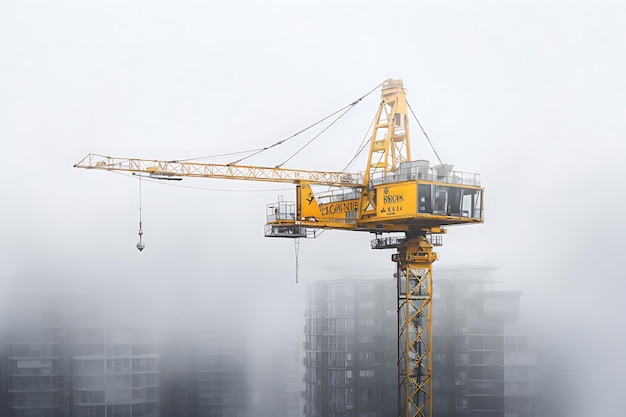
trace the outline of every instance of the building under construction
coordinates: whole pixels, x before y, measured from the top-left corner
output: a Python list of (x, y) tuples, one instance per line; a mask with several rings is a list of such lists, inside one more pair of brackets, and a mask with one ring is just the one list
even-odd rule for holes
[(479, 417), (533, 417), (537, 415), (539, 399), (536, 353), (532, 350), (529, 336), (519, 324), (519, 307), (520, 291), (499, 289), (499, 283), (494, 279), (494, 269), (480, 266), (438, 270), (439, 279), (434, 289), (433, 356), (434, 412), (439, 417), (454, 417), (459, 415)]
[(397, 378), (396, 331), (397, 319), (394, 292), (395, 284), (391, 279), (383, 280), (338, 279), (334, 280), (313, 282), (307, 288), (304, 337), (305, 389), (303, 396), (305, 400), (304, 415), (308, 417), (397, 417)]
[[(479, 266), (437, 270), (440, 279), (434, 287), (433, 338), (434, 414), (441, 417), (471, 416), (480, 417), (536, 417), (540, 402), (536, 353), (532, 350), (529, 336), (519, 324), (519, 307), (520, 291), (499, 289), (493, 269)], [(305, 339), (305, 417), (312, 417), (384, 417), (397, 415), (395, 378), (396, 362), (395, 328), (397, 324), (395, 312), (394, 281), (390, 279), (339, 279), (311, 283), (307, 289)]]

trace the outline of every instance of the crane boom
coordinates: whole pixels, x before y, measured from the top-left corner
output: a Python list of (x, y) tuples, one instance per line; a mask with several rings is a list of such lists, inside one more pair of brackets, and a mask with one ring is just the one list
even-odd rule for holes
[(284, 168), (222, 164), (214, 164), (177, 161), (153, 160), (134, 158), (126, 158), (106, 156), (90, 153), (73, 166), (77, 168), (96, 169), (114, 171), (122, 171), (144, 173), (158, 178), (193, 177), (223, 179), (231, 179), (286, 183), (297, 183), (302, 182), (339, 187), (359, 187), (363, 185), (363, 173), (350, 173), (288, 169)]

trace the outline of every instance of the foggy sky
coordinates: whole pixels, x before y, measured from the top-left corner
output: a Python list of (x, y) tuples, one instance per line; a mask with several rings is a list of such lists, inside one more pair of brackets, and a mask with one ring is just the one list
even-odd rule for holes
[[(438, 266), (485, 264), (497, 266), (504, 285), (524, 291), (522, 302), (527, 319), (537, 324), (538, 332), (570, 356), (572, 365), (592, 381), (594, 395), (577, 411), (582, 415), (616, 412), (619, 398), (615, 391), (626, 368), (621, 354), (626, 339), (621, 331), (625, 289), (621, 262), (626, 229), (620, 217), (626, 198), (623, 191), (626, 121), (626, 52), (625, 5), (617, 1), (578, 2), (424, 1), (417, 2), (243, 1), (237, 2), (165, 1), (0, 1), (0, 151), (3, 175), (0, 184), (0, 296), (9, 298), (27, 288), (42, 294), (66, 288), (93, 290), (123, 285), (130, 292), (149, 287), (169, 301), (164, 307), (176, 309), (192, 298), (202, 303), (205, 296), (217, 303), (235, 299), (278, 321), (285, 310), (299, 315), (301, 289), (294, 282), (293, 242), (263, 238), (266, 205), (281, 196), (293, 201), (292, 187), (231, 181), (182, 181), (182, 185), (209, 189), (199, 190), (143, 181), (144, 253), (136, 251), (139, 197), (136, 178), (71, 168), (90, 151), (114, 156), (168, 159), (191, 158), (259, 148), (283, 139), (349, 103), (388, 78), (403, 78), (409, 102), (448, 163), (458, 170), (481, 173), (486, 192), (485, 225), (453, 229), (445, 236)], [(304, 282), (322, 278), (391, 275), (393, 268), (388, 251), (370, 251), (368, 234), (327, 232), (317, 239), (300, 243), (300, 279)], [(351, 159), (377, 109), (378, 90), (285, 167), (339, 171)], [(413, 159), (435, 159), (414, 122), (412, 128)], [(248, 160), (251, 164), (274, 166), (295, 151), (289, 147)], [(354, 170), (364, 170), (364, 159)]]

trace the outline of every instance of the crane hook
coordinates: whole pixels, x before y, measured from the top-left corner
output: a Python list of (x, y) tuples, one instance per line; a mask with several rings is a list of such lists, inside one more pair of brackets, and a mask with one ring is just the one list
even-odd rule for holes
[(140, 220), (139, 225), (139, 233), (138, 231), (139, 237), (139, 241), (136, 246), (137, 248), (140, 252), (145, 248), (145, 244), (142, 240), (143, 231), (142, 228), (142, 224)]
[(143, 234), (142, 225), (142, 216), (141, 218), (142, 210), (142, 199), (141, 180), (141, 176), (137, 176), (139, 177), (139, 232), (138, 230), (139, 237), (139, 241), (136, 246), (137, 248), (140, 252), (145, 248), (145, 244), (142, 239)]

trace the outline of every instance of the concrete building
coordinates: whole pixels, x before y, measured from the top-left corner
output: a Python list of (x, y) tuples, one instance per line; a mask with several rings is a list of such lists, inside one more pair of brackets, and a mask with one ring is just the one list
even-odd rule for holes
[[(433, 413), (440, 417), (466, 415), (479, 417), (533, 417), (538, 415), (539, 389), (537, 370), (538, 362), (529, 337), (519, 323), (519, 309), (520, 291), (500, 290), (494, 276), (495, 269), (478, 267), (435, 270), (433, 309)], [(304, 414), (308, 417), (393, 416), (397, 415), (397, 338), (396, 288), (394, 279), (376, 280), (335, 280), (312, 283), (307, 292), (305, 319), (305, 401)]]
[(21, 314), (14, 316), (20, 319), (19, 327), (13, 326), (5, 329), (3, 355), (0, 361), (0, 385), (2, 389), (0, 395), (1, 415), (8, 417), (67, 417), (69, 413), (69, 406), (67, 386), (68, 366), (64, 348), (65, 342), (65, 330), (61, 319), (55, 315), (34, 314), (28, 311), (21, 311)]
[(171, 322), (168, 326), (168, 331), (162, 334), (161, 347), (160, 410), (160, 417), (198, 417), (198, 387), (197, 344), (195, 340), (194, 326), (190, 326), (188, 321), (182, 320), (177, 324)]
[(6, 387), (7, 383), (6, 378), (7, 378), (6, 371), (5, 359), (6, 353), (5, 341), (6, 337), (3, 324), (0, 319), (0, 415), (7, 414), (7, 398), (6, 400), (7, 391)]
[(127, 322), (116, 324), (96, 326), (94, 322), (87, 326), (75, 326), (69, 330), (71, 358), (71, 400), (73, 417), (159, 417), (159, 362), (160, 358), (153, 329), (131, 326)]
[(249, 397), (247, 345), (241, 340), (243, 333), (235, 334), (236, 329), (227, 330), (219, 326), (193, 324), (182, 322), (180, 328), (169, 330), (162, 341), (163, 350), (161, 380), (161, 417), (247, 417), (249, 409)]
[(302, 417), (304, 402), (302, 395), (304, 388), (303, 376), (304, 372), (303, 358), (304, 354), (303, 344), (304, 308), (304, 294), (305, 286), (299, 284), (285, 290), (279, 298), (259, 297), (258, 311), (263, 311), (263, 320), (251, 320), (250, 331), (245, 333), (249, 341), (248, 345), (250, 393), (250, 415), (257, 417)]
[(288, 337), (275, 340), (277, 345), (274, 349), (265, 351), (258, 358), (261, 366), (256, 368), (256, 373), (251, 380), (253, 399), (252, 405), (255, 417), (272, 417), (276, 416), (287, 417), (302, 417), (304, 404), (302, 394), (304, 390), (303, 373), (304, 375), (302, 337), (302, 326), (299, 327), (298, 342), (292, 342)]
[(530, 417), (536, 415), (538, 393), (534, 391), (536, 360), (531, 350), (529, 337), (519, 327), (519, 305), (520, 291), (500, 291), (493, 275), (494, 270), (489, 268), (466, 268), (437, 270), (434, 287), (433, 318), (433, 413), (441, 417), (462, 415), (486, 417)]
[(219, 331), (215, 329), (210, 329), (199, 334), (197, 353), (198, 387), (198, 416), (205, 417), (247, 417), (249, 396), (247, 364), (247, 348), (241, 339), (241, 335), (232, 334), (228, 331)]
[(311, 283), (307, 289), (305, 320), (305, 368), (304, 415), (308, 417), (384, 417), (397, 415), (397, 400), (396, 333), (397, 321), (394, 279), (374, 280), (351, 280), (339, 279)]
[(13, 320), (4, 322), (3, 331), (4, 350), (0, 360), (1, 375), (0, 416), (7, 417), (158, 417), (158, 348), (155, 343), (154, 326), (137, 320), (137, 313), (123, 312), (119, 305), (103, 308), (93, 301), (79, 306), (71, 297), (43, 298), (28, 304), (15, 303), (5, 310)]
[(6, 353), (4, 344), (5, 338), (4, 329), (0, 329), (0, 415), (7, 415), (7, 391), (6, 387), (7, 383), (6, 378), (7, 380), (5, 361), (6, 363), (5, 357)]
[(279, 408), (277, 414), (286, 417), (302, 417), (304, 403), (302, 397), (302, 391), (304, 391), (303, 375), (304, 371), (303, 363), (302, 359), (303, 355), (302, 342), (296, 342), (294, 343), (286, 343), (285, 348), (278, 362), (278, 372), (280, 376), (277, 386), (279, 393), (279, 397), (277, 403)]

